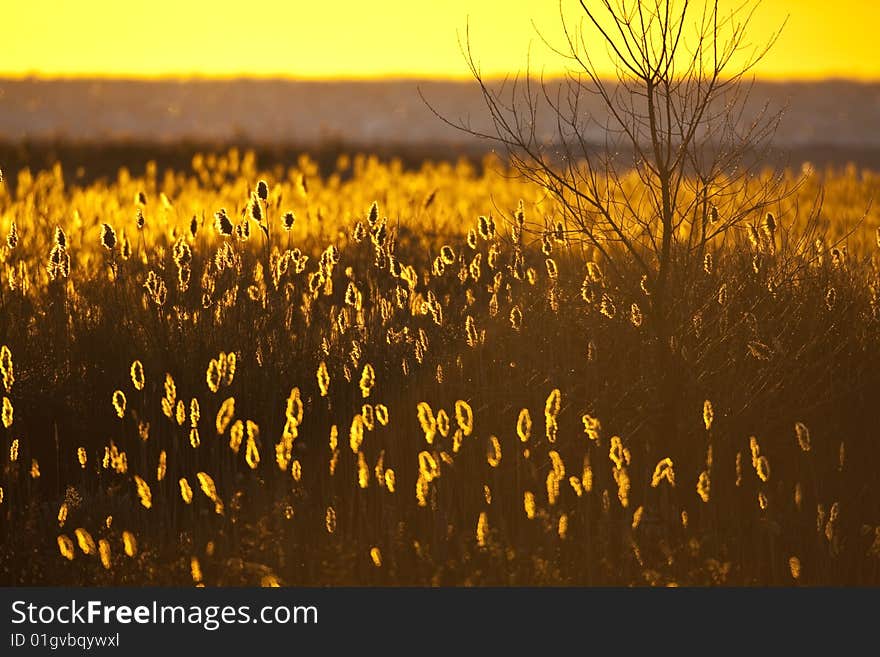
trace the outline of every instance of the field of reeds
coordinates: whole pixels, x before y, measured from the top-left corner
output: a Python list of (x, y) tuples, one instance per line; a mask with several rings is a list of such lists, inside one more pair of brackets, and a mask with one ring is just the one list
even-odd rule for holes
[(424, 165), (417, 170), (367, 157), (341, 157), (329, 176), (308, 159), (262, 171), (253, 154), (235, 151), (195, 157), (187, 170), (119, 171), (114, 179), (71, 183), (60, 166), (44, 171), (8, 171), (0, 189), (0, 329), (2, 388), (0, 444), (0, 583), (7, 585), (713, 585), (880, 585), (880, 248), (880, 214), (870, 206), (880, 175), (850, 169), (790, 172), (794, 194), (712, 242), (698, 269), (671, 282), (677, 330), (659, 349), (647, 328), (650, 287), (620, 258), (613, 267), (582, 241), (545, 190), (511, 176), (500, 161)]

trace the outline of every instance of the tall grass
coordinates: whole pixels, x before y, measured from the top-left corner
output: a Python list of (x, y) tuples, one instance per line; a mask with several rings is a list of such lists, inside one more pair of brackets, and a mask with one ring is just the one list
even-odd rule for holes
[(514, 179), (494, 160), (479, 173), (468, 164), (427, 164), (418, 172), (367, 157), (341, 158), (334, 173), (322, 179), (306, 157), (288, 169), (259, 170), (253, 155), (236, 151), (195, 157), (190, 171), (148, 171), (82, 187), (66, 183), (61, 169), (20, 173), (0, 189), (0, 228), (9, 236), (1, 251), (0, 371), (3, 384), (0, 526), (0, 581), (6, 584), (637, 584), (880, 584), (880, 509), (877, 392), (880, 388), (880, 284), (876, 211), (863, 215), (878, 176), (853, 170), (808, 173), (796, 195), (745, 230), (718, 237), (698, 274), (675, 280), (677, 331), (668, 347), (675, 372), (659, 372), (640, 275), (621, 260), (612, 268), (580, 241), (542, 189)]

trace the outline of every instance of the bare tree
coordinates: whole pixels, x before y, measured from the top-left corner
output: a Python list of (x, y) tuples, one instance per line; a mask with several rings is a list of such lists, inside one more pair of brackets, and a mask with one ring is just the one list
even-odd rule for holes
[[(633, 263), (641, 273), (650, 324), (662, 344), (676, 332), (670, 280), (696, 273), (710, 244), (782, 198), (782, 175), (763, 174), (759, 168), (781, 114), (769, 112), (766, 105), (752, 117), (746, 117), (752, 83), (746, 78), (778, 38), (778, 30), (759, 46), (750, 45), (752, 19), (760, 0), (722, 11), (717, 0), (580, 0), (581, 19), (576, 26), (566, 20), (561, 2), (562, 47), (540, 38), (568, 63), (563, 80), (546, 80), (528, 70), (498, 83), (485, 79), (472, 51), (469, 32), (462, 46), (468, 65), (482, 93), (491, 122), (489, 130), (475, 129), (469, 121), (452, 121), (436, 112), (448, 124), (496, 144), (522, 176), (544, 187), (561, 203), (568, 232), (592, 246), (613, 272)], [(607, 51), (615, 68), (614, 80), (604, 77), (595, 61), (599, 50)], [(584, 109), (598, 99), (604, 112), (593, 116)], [(553, 125), (551, 136), (540, 134), (541, 123)], [(601, 134), (601, 144), (590, 136)]]
[[(467, 120), (453, 121), (434, 111), (447, 124), (494, 143), (521, 176), (545, 188), (563, 210), (563, 229), (568, 237), (592, 248), (589, 257), (601, 260), (618, 293), (638, 300), (653, 357), (650, 371), (652, 405), (645, 447), (649, 453), (678, 422), (686, 378), (678, 340), (691, 330), (695, 308), (708, 304), (705, 286), (690, 284), (707, 264), (706, 254), (724, 247), (736, 228), (749, 224), (749, 236), (773, 232), (773, 218), (764, 214), (790, 194), (783, 171), (765, 167), (767, 153), (781, 114), (751, 102), (754, 69), (778, 38), (778, 30), (757, 46), (751, 44), (753, 18), (761, 0), (735, 0), (735, 7), (723, 11), (718, 0), (579, 0), (577, 25), (566, 19), (561, 1), (562, 46), (554, 46), (541, 34), (541, 40), (568, 63), (563, 79), (548, 80), (529, 71), (494, 82), (484, 77), (474, 55), (468, 33), (461, 47), (484, 100), (490, 122), (486, 129), (477, 129)], [(603, 50), (614, 64), (614, 77), (604, 76), (597, 62)], [(546, 235), (555, 225), (533, 226)], [(585, 299), (591, 296), (585, 281)]]

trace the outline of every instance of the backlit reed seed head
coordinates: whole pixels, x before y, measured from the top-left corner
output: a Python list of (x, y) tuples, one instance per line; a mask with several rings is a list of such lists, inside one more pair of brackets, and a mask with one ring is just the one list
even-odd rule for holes
[(394, 470), (389, 468), (384, 471), (385, 486), (389, 493), (394, 493), (396, 489), (396, 478)]
[(242, 420), (236, 420), (233, 424), (230, 430), (230, 435), (229, 446), (235, 454), (238, 454), (242, 443), (244, 439), (244, 424)]
[(329, 437), (329, 448), (331, 452), (335, 451), (338, 446), (338, 429), (336, 424), (331, 426)]
[(792, 578), (796, 580), (800, 579), (802, 570), (800, 559), (796, 556), (791, 556), (788, 561), (789, 568)]
[(703, 407), (703, 419), (706, 430), (710, 430), (714, 419), (714, 413), (713, 406), (710, 400), (705, 400)]
[(228, 397), (221, 405), (217, 412), (215, 426), (218, 435), (223, 435), (234, 417), (235, 411), (235, 401), (234, 397)]
[(326, 362), (322, 361), (319, 365), (316, 376), (321, 396), (324, 397), (328, 396), (330, 382), (330, 378)]
[(561, 409), (561, 391), (557, 388), (551, 391), (546, 400), (545, 405), (545, 418), (549, 418), (556, 419)]
[(294, 460), (291, 465), (291, 475), (294, 481), (298, 482), (301, 481), (302, 475), (302, 463), (298, 460)]
[(255, 470), (259, 464), (260, 460), (260, 455), (257, 443), (259, 435), (259, 427), (253, 422), (248, 419), (246, 423), (247, 433), (247, 437), (246, 452), (245, 456), (246, 462), (251, 469)]
[(29, 474), (32, 479), (38, 479), (41, 475), (39, 467), (38, 459), (31, 459), (31, 466)]
[(770, 468), (768, 460), (765, 456), (760, 456), (757, 460), (755, 465), (755, 469), (758, 476), (763, 483), (769, 481), (770, 475)]
[(353, 281), (349, 281), (346, 290), (344, 300), (347, 305), (357, 309), (361, 306), (360, 294), (356, 286)]
[(19, 448), (20, 442), (17, 438), (12, 441), (10, 446), (9, 453), (9, 458), (10, 462), (17, 462), (19, 454)]
[(588, 493), (592, 491), (593, 485), (593, 474), (590, 462), (589, 451), (584, 456), (581, 477), (581, 484), (584, 491)]
[(112, 251), (115, 247), (117, 243), (117, 238), (114, 229), (109, 224), (105, 223), (102, 225), (101, 240), (102, 246), (108, 250)]
[(635, 303), (632, 303), (630, 310), (630, 321), (634, 327), (638, 328), (642, 326), (643, 320), (643, 315), (639, 306)]
[(175, 420), (179, 426), (183, 426), (186, 420), (186, 407), (183, 400), (178, 400), (175, 409)]
[(302, 424), (304, 409), (300, 389), (293, 386), (287, 400), (285, 410), (285, 416), (287, 423), (297, 427)]
[(268, 186), (265, 180), (260, 180), (256, 187), (256, 196), (260, 199), (264, 201), (268, 200)]
[(222, 370), (219, 361), (215, 359), (210, 359), (206, 374), (206, 382), (209, 389), (212, 393), (216, 393), (218, 391), (222, 381)]
[(560, 539), (564, 540), (567, 536), (569, 523), (568, 522), (568, 515), (564, 513), (559, 517), (557, 528), (557, 533)]
[(375, 413), (376, 419), (381, 426), (387, 426), (389, 421), (389, 412), (387, 407), (383, 404), (377, 404), (375, 407)]
[(67, 249), (67, 238), (65, 232), (60, 226), (56, 226), (54, 234), (54, 245), (62, 249)]
[(618, 498), (620, 503), (623, 508), (628, 508), (629, 504), (629, 493), (631, 486), (631, 482), (626, 467), (620, 467), (618, 468), (614, 468), (613, 475), (618, 488)]
[(624, 450), (620, 436), (612, 436), (610, 443), (609, 458), (618, 469), (623, 467), (625, 463)]
[(189, 483), (186, 478), (182, 477), (178, 480), (181, 498), (187, 505), (191, 504), (193, 497), (193, 492), (191, 487)]
[(149, 509), (152, 507), (152, 502), (151, 489), (145, 480), (136, 474), (134, 480), (136, 484), (137, 491), (141, 504), (144, 508)]
[(465, 325), (466, 341), (469, 347), (475, 348), (479, 343), (479, 335), (477, 331), (474, 318), (470, 315), (467, 315)]
[(530, 520), (534, 519), (536, 514), (536, 504), (535, 495), (529, 491), (524, 492), (524, 507), (527, 518)]
[(644, 507), (640, 506), (634, 511), (632, 520), (631, 527), (634, 530), (638, 528), (641, 522), (644, 512)]
[(758, 494), (758, 498), (759, 508), (762, 510), (766, 510), (768, 506), (769, 501), (765, 492), (761, 491)]
[(286, 211), (282, 218), (282, 226), (285, 231), (291, 231), (294, 225), (296, 219), (295, 214), (291, 211)]
[(529, 440), (531, 433), (532, 423), (529, 412), (527, 408), (522, 408), (519, 414), (517, 422), (517, 434), (523, 444)]
[(165, 472), (168, 467), (168, 455), (164, 449), (159, 453), (159, 465), (156, 466), (156, 481), (162, 481), (165, 477)]
[(191, 427), (195, 428), (200, 420), (200, 407), (197, 398), (193, 398), (190, 403), (189, 415), (190, 419), (190, 423)]
[(801, 450), (808, 453), (811, 449), (810, 433), (808, 428), (802, 422), (797, 422), (795, 425), (795, 432), (798, 444)]
[(487, 461), (491, 468), (496, 468), (500, 465), (502, 458), (502, 453), (500, 443), (497, 437), (493, 435), (489, 440), (489, 448), (487, 454)]
[(365, 490), (369, 484), (369, 474), (370, 470), (363, 452), (358, 452), (358, 487)]
[(115, 390), (112, 396), (112, 403), (118, 418), (124, 418), (126, 407), (126, 398), (124, 393), (120, 390)]
[(16, 223), (13, 221), (10, 226), (9, 231), (7, 235), (7, 245), (10, 250), (15, 249), (18, 243), (18, 235), (16, 227)]
[(214, 214), (215, 222), (214, 221), (215, 230), (222, 236), (228, 237), (232, 235), (234, 228), (233, 224), (229, 217), (225, 208), (222, 208)]
[(708, 503), (710, 498), (710, 494), (711, 480), (708, 471), (703, 470), (700, 474), (697, 484), (697, 492), (699, 496), (704, 503)]
[(714, 267), (713, 257), (711, 253), (707, 253), (704, 257), (703, 268), (706, 274), (712, 275)]
[(70, 256), (66, 249), (55, 244), (52, 248), (49, 255), (49, 261), (47, 266), (47, 270), (49, 274), (50, 280), (54, 280), (68, 278), (70, 271)]
[(773, 239), (772, 238), (777, 226), (775, 217), (772, 212), (768, 212), (765, 217), (764, 221), (762, 225), (769, 238)]
[(111, 560), (111, 550), (109, 542), (105, 539), (100, 539), (98, 542), (98, 552), (101, 563), (105, 570), (110, 570), (112, 565)]
[(450, 423), (448, 415), (444, 409), (440, 409), (437, 414), (436, 419), (437, 429), (441, 436), (448, 437), (450, 430)]
[(335, 533), (337, 525), (337, 518), (335, 509), (331, 506), (326, 508), (325, 517), (325, 525), (326, 531), (330, 534)]
[(675, 478), (672, 460), (668, 456), (658, 462), (652, 476), (651, 486), (654, 488), (658, 487), (662, 480), (667, 480), (670, 485), (674, 487), (675, 485)]
[(263, 217), (263, 213), (259, 198), (256, 196), (252, 196), (249, 206), (249, 213), (251, 218), (258, 223), (262, 221)]
[(145, 382), (144, 368), (140, 360), (134, 360), (130, 368), (130, 377), (133, 385), (136, 390), (143, 390)]
[(469, 403), (463, 400), (457, 400), (455, 404), (455, 409), (456, 421), (464, 436), (467, 437), (471, 435), (473, 430), (473, 412)]
[(81, 468), (85, 469), (87, 462), (87, 453), (84, 447), (79, 447), (77, 450), (77, 457)]
[(753, 248), (758, 249), (760, 245), (760, 236), (757, 227), (753, 224), (749, 224), (747, 228), (749, 241)]
[(10, 394), (14, 381), (13, 362), (11, 352), (7, 345), (3, 345), (0, 349), (0, 376), (2, 376), (3, 385), (6, 392)]
[(749, 440), (751, 456), (751, 460), (753, 468), (757, 468), (757, 462), (760, 455), (760, 447), (756, 437), (752, 435)]
[(182, 236), (175, 241), (172, 252), (172, 258), (176, 265), (180, 268), (190, 265), (192, 261), (192, 249)]
[(72, 561), (75, 557), (75, 549), (73, 541), (66, 535), (62, 534), (57, 537), (57, 542), (60, 554), (67, 560)]
[(378, 220), (378, 205), (375, 200), (371, 205), (369, 209), (367, 219), (368, 223), (371, 227), (375, 225)]
[(132, 559), (137, 554), (138, 548), (136, 537), (132, 532), (125, 530), (123, 533), (123, 545), (125, 554)]
[(177, 400), (176, 393), (176, 385), (172, 376), (170, 373), (166, 373), (164, 384), (164, 388), (165, 398), (168, 400), (170, 404), (174, 404)]
[(824, 532), (826, 538), (830, 543), (834, 540), (837, 523), (839, 518), (840, 508), (839, 502), (834, 502), (831, 507), (828, 516), (828, 520), (825, 525)]
[(486, 512), (481, 512), (477, 521), (476, 534), (477, 543), (480, 548), (485, 548), (487, 544), (489, 529), (488, 518)]
[(555, 505), (560, 493), (559, 480), (556, 476), (555, 472), (551, 470), (548, 473), (545, 481), (548, 503), (551, 507)]
[(67, 503), (62, 503), (59, 509), (57, 517), (59, 527), (63, 527), (67, 519), (69, 508)]
[(2, 402), (2, 413), (0, 413), (2, 417), (2, 423), (5, 428), (9, 428), (13, 422), (13, 406), (10, 399), (4, 395)]
[(599, 311), (604, 316), (609, 319), (613, 319), (616, 315), (616, 307), (612, 298), (607, 294), (603, 292), (601, 299)]
[(417, 416), (421, 427), (425, 435), (426, 441), (429, 445), (433, 443), (434, 438), (437, 431), (437, 422), (430, 406), (425, 402), (419, 402), (417, 406)]
[(368, 398), (375, 384), (375, 372), (371, 364), (367, 363), (363, 368), (359, 384), (361, 392), (363, 398)]
[(490, 240), (490, 228), (489, 221), (488, 217), (484, 216), (479, 216), (478, 221), (478, 232), (480, 237), (485, 240)]
[(359, 452), (364, 439), (364, 424), (362, 414), (357, 414), (353, 417), (350, 429), (349, 446), (353, 453), (357, 454)]
[(446, 265), (450, 265), (454, 264), (455, 260), (455, 255), (453, 250), (449, 245), (444, 245), (440, 250), (440, 256), (442, 263)]
[(423, 450), (418, 455), (419, 470), (420, 476), (424, 478), (426, 482), (430, 482), (440, 476), (439, 466), (435, 458), (430, 452)]
[(514, 305), (511, 310), (509, 315), (509, 319), (512, 329), (516, 331), (520, 330), (522, 326), (523, 316), (522, 312), (518, 306)]
[(208, 474), (204, 472), (198, 472), (197, 477), (202, 491), (208, 499), (216, 503), (220, 502), (218, 496), (215, 483), (212, 477)]
[(79, 548), (85, 555), (93, 555), (97, 553), (97, 548), (94, 540), (91, 534), (85, 528), (76, 528), (75, 534)]

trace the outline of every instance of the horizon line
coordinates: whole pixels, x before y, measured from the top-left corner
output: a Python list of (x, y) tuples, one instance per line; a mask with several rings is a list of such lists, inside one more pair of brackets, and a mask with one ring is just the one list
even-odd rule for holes
[[(281, 82), (377, 83), (386, 82), (466, 82), (475, 80), (471, 74), (406, 73), (330, 75), (301, 75), (276, 72), (263, 74), (258, 73), (238, 72), (222, 74), (193, 72), (187, 73), (181, 72), (153, 73), (149, 74), (84, 72), (80, 73), (49, 73), (40, 71), (20, 72), (0, 72), (0, 81), (9, 82), (35, 81), (48, 82), (88, 81), (127, 82), (227, 82), (250, 81)], [(806, 74), (754, 74), (754, 80), (760, 83), (801, 83), (844, 82), (866, 84), (880, 83), (880, 74), (872, 76), (830, 71), (826, 73)], [(522, 72), (484, 74), (484, 81), (493, 82), (511, 79)], [(542, 75), (550, 81), (565, 77), (565, 71), (553, 71)], [(613, 81), (614, 75), (607, 75), (606, 79)]]

